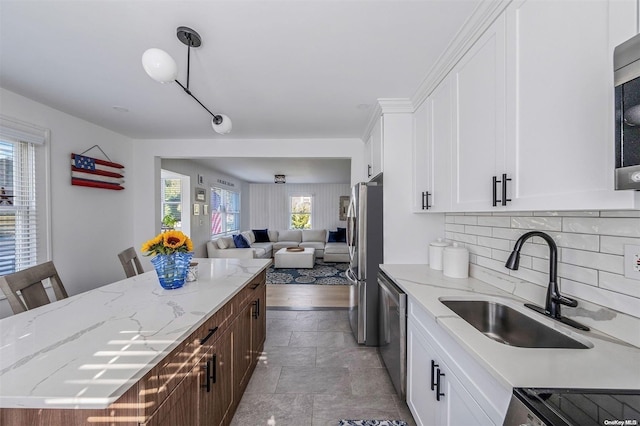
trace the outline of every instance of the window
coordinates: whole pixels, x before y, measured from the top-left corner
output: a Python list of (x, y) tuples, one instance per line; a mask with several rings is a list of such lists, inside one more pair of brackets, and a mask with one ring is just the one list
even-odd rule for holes
[(47, 131), (1, 117), (0, 122), (0, 275), (10, 274), (48, 260), (48, 252), (49, 246), (46, 197), (48, 181), (46, 169), (47, 153), (44, 143), (47, 136)]
[(180, 178), (166, 177), (161, 178), (161, 189), (162, 193), (161, 198), (162, 200), (161, 215), (163, 219), (169, 214), (176, 222), (174, 226), (176, 230), (182, 230), (182, 181)]
[(211, 188), (211, 235), (214, 236), (236, 232), (240, 231), (240, 193), (216, 187)]
[(312, 196), (304, 195), (299, 195), (297, 196), (290, 196), (290, 229), (311, 229), (312, 223)]

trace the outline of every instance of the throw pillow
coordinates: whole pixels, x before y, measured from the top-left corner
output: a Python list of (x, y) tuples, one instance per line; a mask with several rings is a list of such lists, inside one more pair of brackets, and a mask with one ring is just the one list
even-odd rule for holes
[(233, 240), (236, 247), (237, 248), (250, 248), (250, 246), (246, 239), (241, 235), (233, 235)]
[(346, 242), (346, 228), (337, 227), (337, 241), (335, 242)]
[(255, 242), (259, 243), (270, 242), (269, 236), (268, 233), (268, 229), (264, 229), (258, 230), (260, 229), (256, 229), (252, 230), (255, 236)]
[(338, 242), (338, 232), (336, 231), (329, 231), (328, 239), (327, 242)]

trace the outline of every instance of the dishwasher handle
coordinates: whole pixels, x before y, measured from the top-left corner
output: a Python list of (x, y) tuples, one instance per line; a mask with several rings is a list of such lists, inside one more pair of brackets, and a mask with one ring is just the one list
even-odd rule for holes
[(403, 305), (402, 301), (406, 297), (405, 293), (390, 280), (384, 273), (380, 272), (378, 275), (378, 280), (379, 288), (389, 295), (391, 299), (395, 301), (398, 306)]

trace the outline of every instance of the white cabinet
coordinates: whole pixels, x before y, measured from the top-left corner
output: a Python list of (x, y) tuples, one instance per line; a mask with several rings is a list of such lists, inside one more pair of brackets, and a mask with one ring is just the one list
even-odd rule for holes
[[(439, 324), (413, 297), (408, 297), (407, 337), (407, 403), (418, 425), (484, 426), (498, 424), (502, 424), (513, 390), (499, 382), (464, 349)], [(444, 321), (452, 319), (445, 317)]]
[(508, 204), (510, 210), (632, 208), (632, 191), (613, 191), (614, 152), (612, 59), (613, 47), (634, 33), (635, 23), (628, 19), (619, 19), (612, 23), (608, 16), (622, 17), (635, 14), (634, 2), (605, 1), (589, 2), (557, 1), (551, 2), (529, 1), (516, 1), (507, 8), (507, 162), (504, 168), (512, 179), (509, 190), (513, 202)]
[(495, 424), (465, 388), (442, 358), (429, 343), (427, 336), (420, 331), (421, 326), (409, 317), (407, 332), (407, 352), (408, 356), (407, 401), (417, 423), (421, 425), (454, 426), (490, 425)]
[(366, 180), (370, 180), (376, 177), (383, 172), (383, 117), (381, 116), (376, 122), (365, 144), (364, 155), (366, 166), (365, 174)]
[(413, 212), (445, 212), (451, 209), (451, 147), (453, 135), (453, 127), (452, 89), (451, 78), (448, 77), (439, 85), (414, 113), (414, 161)]
[(454, 98), (454, 135), (452, 172), (452, 184), (453, 190), (452, 211), (472, 211), (487, 210), (494, 203), (492, 177), (504, 174), (505, 132), (505, 18), (502, 14), (478, 40), (452, 71)]

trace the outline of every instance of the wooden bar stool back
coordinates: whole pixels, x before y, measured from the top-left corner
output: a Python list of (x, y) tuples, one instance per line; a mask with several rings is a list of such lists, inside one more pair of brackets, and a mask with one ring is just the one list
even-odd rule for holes
[(51, 302), (47, 295), (43, 284), (43, 280), (49, 279), (57, 301), (69, 297), (58, 274), (53, 262), (50, 261), (18, 272), (0, 277), (0, 288), (6, 296), (14, 313), (15, 314), (47, 304)]
[(127, 278), (135, 276), (143, 273), (144, 271), (134, 248), (132, 246), (118, 254), (118, 256), (125, 272)]

